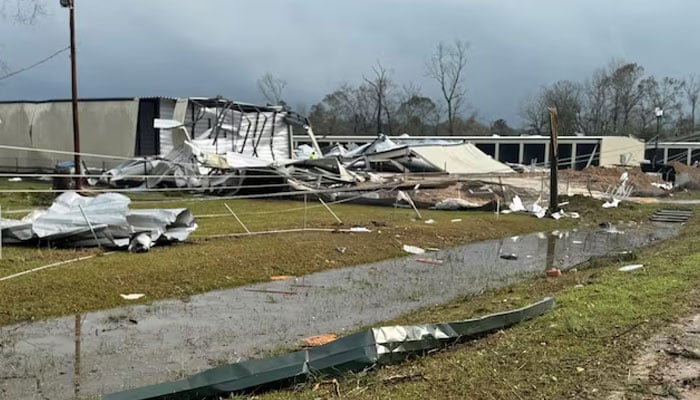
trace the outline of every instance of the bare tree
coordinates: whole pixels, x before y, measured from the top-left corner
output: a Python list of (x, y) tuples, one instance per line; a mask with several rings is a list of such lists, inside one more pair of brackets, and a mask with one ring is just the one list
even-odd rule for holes
[(691, 131), (695, 131), (695, 122), (696, 120), (695, 115), (697, 106), (700, 99), (700, 78), (697, 74), (693, 74), (687, 78), (684, 88), (687, 103), (690, 108), (690, 119)]
[[(9, 20), (21, 24), (32, 24), (38, 19), (46, 14), (46, 10), (44, 0), (0, 0), (0, 20)], [(0, 72), (9, 72), (9, 68), (0, 54)]]
[(579, 131), (580, 124), (579, 121), (582, 105), (581, 85), (575, 82), (565, 80), (557, 82), (544, 90), (544, 103), (549, 107), (555, 107), (558, 112), (558, 124), (559, 132), (563, 135), (571, 135)]
[(27, 24), (33, 23), (41, 17), (46, 15), (46, 6), (44, 0), (0, 0), (0, 17), (3, 19), (7, 19), (12, 20), (18, 23)]
[(546, 133), (548, 120), (547, 105), (543, 93), (541, 92), (537, 94), (529, 96), (522, 101), (520, 107), (520, 116), (522, 117), (525, 124), (525, 130), (533, 134), (542, 135)]
[(391, 84), (391, 82), (386, 69), (385, 69), (378, 60), (377, 65), (372, 67), (374, 75), (372, 79), (363, 76), (363, 79), (371, 89), (375, 106), (376, 117), (375, 121), (376, 125), (376, 133), (379, 134), (383, 132), (382, 116), (383, 112), (386, 116), (389, 127), (391, 123), (391, 113), (389, 109), (386, 105), (388, 101), (388, 94)]
[(276, 105), (283, 104), (282, 93), (287, 84), (285, 80), (276, 77), (272, 74), (268, 72), (263, 75), (257, 82), (258, 88), (269, 104)]
[(426, 66), (427, 70), (427, 75), (437, 81), (444, 99), (447, 107), (448, 123), (448, 130), (451, 135), (454, 134), (454, 120), (460, 109), (463, 104), (466, 91), (464, 79), (467, 57), (468, 44), (460, 40), (456, 40), (451, 44), (439, 43)]
[(623, 134), (634, 133), (635, 128), (632, 124), (632, 119), (633, 111), (638, 107), (644, 96), (644, 87), (642, 83), (642, 79), (644, 74), (644, 68), (636, 63), (625, 63), (621, 61), (613, 61), (610, 65), (610, 83), (612, 103), (612, 114), (611, 118), (613, 133), (618, 134)]
[(605, 69), (599, 69), (594, 72), (592, 77), (586, 80), (582, 86), (583, 108), (580, 124), (581, 130), (588, 135), (607, 135), (609, 132), (610, 106), (609, 108), (610, 94), (610, 78)]

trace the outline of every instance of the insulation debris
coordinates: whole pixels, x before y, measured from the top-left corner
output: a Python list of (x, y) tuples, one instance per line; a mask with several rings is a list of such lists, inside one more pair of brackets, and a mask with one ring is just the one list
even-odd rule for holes
[(56, 198), (48, 209), (34, 212), (19, 220), (11, 219), (0, 219), (3, 244), (46, 242), (58, 247), (90, 247), (99, 246), (111, 248), (126, 248), (134, 252), (144, 252), (157, 243), (182, 242), (198, 227), (189, 209), (149, 209), (129, 210), (130, 198), (116, 193), (107, 193), (92, 197), (86, 197), (73, 192), (65, 192)]

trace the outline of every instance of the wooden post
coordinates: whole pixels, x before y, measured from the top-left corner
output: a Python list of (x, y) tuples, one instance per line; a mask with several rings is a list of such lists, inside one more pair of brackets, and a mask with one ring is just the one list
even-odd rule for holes
[(246, 233), (250, 233), (250, 231), (247, 227), (239, 218), (229, 206), (225, 203), (224, 204), (224, 205), (229, 212), (237, 221), (246, 232)]
[(556, 107), (550, 108), (549, 107), (551, 136), (550, 141), (550, 203), (548, 209), (549, 214), (555, 212), (558, 204), (558, 112)]

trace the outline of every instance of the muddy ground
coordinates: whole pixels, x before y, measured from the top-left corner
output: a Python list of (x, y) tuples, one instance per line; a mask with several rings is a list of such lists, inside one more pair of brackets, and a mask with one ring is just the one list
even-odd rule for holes
[(662, 333), (655, 336), (647, 342), (637, 358), (630, 367), (626, 391), (615, 393), (609, 400), (646, 399), (680, 399), (695, 400), (700, 399), (700, 312), (692, 316), (672, 324)]

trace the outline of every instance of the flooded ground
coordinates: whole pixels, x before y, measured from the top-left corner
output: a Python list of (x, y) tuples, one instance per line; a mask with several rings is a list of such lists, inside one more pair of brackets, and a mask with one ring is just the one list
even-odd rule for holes
[[(481, 242), (404, 258), (317, 273), (295, 279), (271, 282), (203, 294), (186, 299), (164, 301), (0, 328), (0, 398), (65, 400), (177, 379), (210, 367), (261, 356), (278, 349), (297, 346), (303, 337), (331, 332), (339, 334), (389, 319), (422, 307), (447, 302), (458, 297), (509, 284), (540, 274), (548, 267), (567, 269), (595, 257), (628, 250), (674, 236), (679, 227), (664, 225), (649, 226), (629, 225), (612, 229), (583, 232), (539, 233), (493, 241)], [(418, 261), (426, 258), (443, 260), (440, 265)]]

